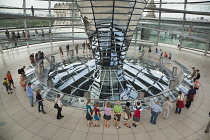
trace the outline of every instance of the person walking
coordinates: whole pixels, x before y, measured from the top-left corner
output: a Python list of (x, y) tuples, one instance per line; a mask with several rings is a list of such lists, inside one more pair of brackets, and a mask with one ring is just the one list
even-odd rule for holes
[(34, 16), (34, 9), (32, 5), (31, 8), (32, 16)]
[(124, 110), (124, 122), (125, 120), (124, 125), (126, 125), (126, 127), (131, 128), (130, 125), (129, 120), (130, 122), (130, 119), (132, 116), (131, 112), (129, 106), (130, 108), (130, 104), (131, 103), (127, 102), (125, 107)]
[(169, 53), (168, 60), (168, 64), (171, 64), (172, 55), (173, 54)]
[(196, 90), (192, 88), (194, 87), (192, 86), (190, 86), (190, 90), (189, 90), (187, 95), (185, 96), (187, 96), (186, 101), (185, 107), (187, 107), (189, 109), (191, 105), (191, 103), (194, 99), (194, 95), (196, 94)]
[(23, 29), (22, 36), (25, 40), (26, 37), (26, 34), (24, 30)]
[[(210, 124), (210, 120), (206, 128), (205, 133), (208, 133), (209, 132)], [(209, 113), (209, 118), (210, 116), (210, 111)]]
[(115, 125), (117, 129), (122, 128), (119, 126), (120, 118), (121, 120), (122, 107), (120, 105), (120, 101), (117, 101), (116, 104), (113, 109), (114, 113), (115, 118), (114, 116), (115, 120), (114, 118), (114, 125)]
[(31, 83), (28, 83), (28, 87), (27, 85), (26, 90), (30, 103), (31, 107), (33, 107), (34, 102), (33, 95), (33, 91), (31, 87)]
[(104, 125), (107, 129), (108, 128), (110, 127), (109, 122), (110, 119), (111, 121), (111, 111), (110, 104), (111, 103), (107, 102), (105, 107), (104, 108), (104, 117), (103, 115), (104, 121)]
[(26, 91), (26, 82), (24, 77), (24, 73), (21, 73), (20, 76), (20, 84), (22, 88), (23, 86), (24, 91)]
[(36, 39), (38, 39), (38, 31), (36, 29), (35, 32)]
[(94, 108), (95, 116), (94, 114), (94, 119), (95, 119), (93, 127), (100, 127), (100, 125), (98, 125), (98, 123), (100, 115), (100, 110), (98, 109), (99, 103), (96, 103)]
[(63, 53), (61, 45), (59, 48), (60, 54), (63, 58)]
[[(9, 94), (14, 92), (12, 92), (13, 88), (12, 90), (10, 83), (5, 76), (3, 83), (4, 87), (5, 85), (6, 90), (8, 93)], [(10, 91), (10, 92), (9, 93), (9, 91)]]
[(20, 34), (18, 30), (17, 35), (17, 40), (20, 40)]
[(85, 53), (85, 41), (82, 45), (83, 49), (83, 53)]
[(176, 113), (180, 114), (182, 109), (183, 107), (184, 109), (184, 94), (183, 96), (181, 91), (178, 91), (178, 95), (176, 103), (176, 108), (175, 113), (178, 114)]
[(163, 106), (163, 118), (166, 119), (168, 118), (170, 109), (174, 107), (173, 106), (171, 102), (169, 101), (169, 97), (166, 97), (166, 101), (164, 101)]
[(137, 126), (139, 121), (140, 121), (141, 113), (142, 109), (143, 110), (140, 105), (140, 103), (141, 102), (137, 101), (136, 106), (133, 107), (134, 112), (133, 117), (133, 124), (132, 124), (135, 128)]
[(181, 42), (179, 41), (178, 43), (177, 50), (181, 50)]
[[(39, 88), (36, 92), (36, 102), (38, 102), (38, 111), (41, 112), (42, 111), (43, 114), (47, 114), (46, 113), (44, 110), (43, 99), (40, 93), (41, 91)], [(41, 106), (41, 109), (40, 108)]]
[(70, 45), (68, 43), (66, 47), (67, 55), (68, 57)]
[(7, 78), (10, 83), (10, 85), (13, 85), (13, 88), (17, 88), (14, 86), (14, 80), (13, 82), (12, 76), (10, 71), (8, 71), (6, 75)]
[(76, 54), (78, 54), (79, 45), (78, 44), (75, 46)]
[(42, 29), (42, 39), (45, 39), (44, 31)]
[(87, 123), (87, 127), (91, 127), (91, 120), (94, 118), (92, 117), (93, 111), (90, 105), (91, 99), (88, 99), (86, 105), (86, 115)]
[(150, 123), (154, 124), (155, 126), (156, 122), (158, 116), (162, 111), (162, 109), (159, 104), (160, 104), (160, 101), (157, 101), (151, 108), (151, 114), (152, 114), (150, 119)]
[(57, 119), (62, 119), (60, 118), (65, 117), (61, 115), (62, 107), (63, 107), (62, 103), (60, 99), (60, 94), (57, 94), (57, 98), (55, 100), (55, 104), (57, 104), (57, 111), (58, 109), (57, 115)]

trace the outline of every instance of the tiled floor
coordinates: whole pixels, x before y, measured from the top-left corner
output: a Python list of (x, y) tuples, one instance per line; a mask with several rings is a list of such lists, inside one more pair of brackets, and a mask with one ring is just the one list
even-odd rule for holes
[[(3, 80), (7, 71), (10, 70), (12, 74), (17, 88), (16, 88), (14, 93), (10, 95), (7, 94), (4, 87), (0, 83), (0, 122), (6, 122), (6, 125), (0, 127), (0, 140), (43, 140), (50, 139), (54, 140), (58, 139), (63, 140), (90, 140), (88, 139), (107, 140), (113, 139), (126, 140), (165, 140), (163, 139), (177, 140), (181, 139), (186, 140), (210, 140), (210, 133), (204, 133), (207, 124), (210, 118), (209, 118), (208, 114), (210, 110), (210, 97), (209, 92), (210, 78), (210, 58), (205, 56), (184, 50), (178, 51), (172, 47), (158, 47), (163, 49), (164, 52), (171, 52), (173, 55), (173, 59), (177, 60), (191, 70), (192, 65), (201, 71), (201, 80), (202, 85), (190, 109), (184, 109), (180, 115), (175, 114), (173, 109), (170, 113), (168, 120), (164, 120), (160, 115), (158, 118), (157, 125), (153, 125), (149, 123), (150, 111), (143, 111), (142, 114), (141, 121), (137, 127), (129, 129), (123, 126), (123, 122), (121, 122), (122, 128), (117, 130), (112, 126), (109, 128), (104, 128), (102, 120), (100, 122), (101, 128), (86, 128), (85, 111), (73, 108), (64, 107), (63, 112), (64, 118), (60, 120), (56, 120), (56, 111), (53, 107), (53, 103), (45, 100), (44, 104), (47, 114), (45, 115), (38, 113), (37, 108), (37, 104), (33, 107), (30, 106), (26, 94), (20, 86), (19, 83), (19, 75), (17, 74), (17, 70), (24, 65), (28, 66), (30, 63), (28, 57), (29, 54), (40, 50), (48, 54), (52, 53), (54, 51), (58, 51), (58, 44), (54, 44), (52, 48), (49, 44), (43, 44), (41, 45), (34, 45), (29, 48), (23, 47), (18, 49), (6, 51), (0, 55), (0, 79)], [(130, 48), (128, 55), (139, 55), (136, 47), (136, 50)], [(154, 56), (150, 59), (157, 61)]]

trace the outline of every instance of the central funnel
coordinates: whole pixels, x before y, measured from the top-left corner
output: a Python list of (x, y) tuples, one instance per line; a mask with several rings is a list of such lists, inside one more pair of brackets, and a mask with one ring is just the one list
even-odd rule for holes
[[(143, 11), (147, 3), (147, 0), (77, 0), (77, 2), (80, 12), (82, 20), (84, 23), (86, 32), (88, 36), (90, 44), (92, 48), (93, 54), (96, 64), (95, 79), (92, 85), (89, 90), (90, 92), (90, 98), (99, 99), (97, 98), (106, 99), (123, 99), (119, 96), (126, 94), (124, 93), (128, 91), (126, 86), (126, 82), (124, 78), (123, 67), (123, 62), (127, 53), (132, 37), (140, 18)], [(103, 79), (109, 79), (107, 81)]]

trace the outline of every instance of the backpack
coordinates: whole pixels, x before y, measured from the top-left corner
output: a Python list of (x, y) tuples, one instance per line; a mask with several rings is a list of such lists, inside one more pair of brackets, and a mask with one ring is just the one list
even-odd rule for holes
[(3, 85), (7, 87), (9, 85), (5, 82), (3, 82)]
[(134, 117), (140, 117), (141, 113), (140, 108), (139, 109), (136, 105), (136, 109), (134, 113)]
[(21, 69), (18, 69), (18, 74), (21, 74)]

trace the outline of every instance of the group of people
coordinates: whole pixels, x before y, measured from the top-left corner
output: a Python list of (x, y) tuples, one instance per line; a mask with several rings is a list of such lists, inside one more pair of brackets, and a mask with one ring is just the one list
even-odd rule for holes
[[(70, 45), (68, 43), (66, 46), (67, 57), (69, 55), (70, 49)], [(79, 44), (76, 44), (74, 48), (76, 52), (77, 55), (79, 50), (79, 47), (80, 49)], [(63, 58), (64, 54), (62, 47), (60, 45), (59, 50), (60, 54)]]
[(31, 63), (35, 63), (39, 61), (40, 60), (44, 59), (45, 56), (43, 52), (42, 51), (38, 51), (34, 56), (34, 53), (32, 53), (29, 57), (29, 58), (31, 62)]
[[(159, 55), (159, 57), (164, 59), (163, 62), (164, 65), (166, 63), (171, 64), (172, 54), (171, 53), (163, 52), (161, 48), (159, 51), (156, 47), (154, 54), (154, 55), (156, 59)], [(141, 56), (142, 54), (142, 58), (143, 57), (145, 53), (145, 47), (140, 45), (139, 48), (139, 52), (142, 52)], [(148, 57), (151, 57), (152, 50), (151, 47), (149, 47), (147, 53), (148, 51)]]
[[(131, 128), (130, 124), (130, 120), (132, 116), (131, 110), (130, 107), (130, 102), (125, 103), (124, 114), (122, 108), (120, 105), (120, 101), (117, 101), (115, 106), (114, 106), (112, 111), (111, 107), (110, 102), (107, 102), (105, 107), (104, 108), (104, 113), (103, 117), (104, 121), (104, 127), (108, 128), (110, 127), (109, 122), (111, 119), (113, 113), (114, 123), (114, 127), (115, 125), (117, 129), (121, 128), (120, 125), (121, 116), (123, 113), (124, 117), (124, 125), (129, 128)], [(94, 117), (94, 120), (93, 127), (100, 127), (100, 125), (98, 123), (101, 116), (101, 114), (99, 109), (98, 107), (99, 105), (100, 104), (96, 103), (93, 109), (90, 104), (92, 100), (88, 99), (86, 105), (86, 111), (87, 127), (91, 127), (91, 121)], [(140, 102), (136, 102), (136, 105), (134, 106), (133, 107), (134, 112), (133, 117), (133, 121), (132, 125), (135, 127), (137, 126), (141, 116), (141, 111), (143, 110), (140, 105)]]

